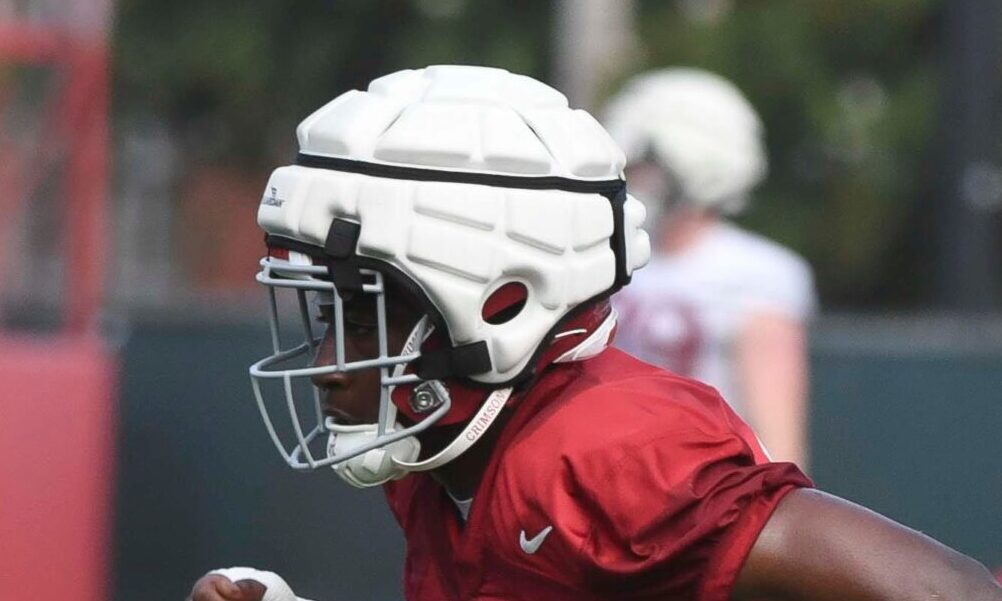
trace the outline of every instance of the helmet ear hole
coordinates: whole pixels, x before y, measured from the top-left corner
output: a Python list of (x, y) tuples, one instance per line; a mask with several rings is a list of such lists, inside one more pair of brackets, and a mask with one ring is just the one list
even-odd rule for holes
[(522, 282), (510, 282), (501, 286), (488, 296), (482, 307), (482, 317), (485, 322), (494, 325), (498, 325), (509, 322), (519, 314), (526, 305), (528, 294), (528, 290)]

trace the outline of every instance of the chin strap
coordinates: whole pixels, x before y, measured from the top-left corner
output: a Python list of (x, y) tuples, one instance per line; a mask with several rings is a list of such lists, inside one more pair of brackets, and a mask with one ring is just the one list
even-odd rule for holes
[[(395, 458), (391, 459), (395, 465), (409, 472), (433, 470), (455, 459), (467, 450), (483, 436), (501, 412), (512, 393), (512, 387), (492, 391), (473, 418), (469, 421), (464, 429), (452, 442), (436, 455), (422, 461), (410, 462)], [(612, 336), (617, 324), (618, 314), (613, 307), (598, 328), (583, 341), (557, 358), (555, 363), (566, 363), (586, 360), (599, 354), (611, 344)]]
[[(460, 456), (481, 439), (500, 414), (512, 393), (512, 387), (492, 391), (458, 436), (438, 453), (424, 460), (416, 461), (420, 445), (414, 436), (393, 444), (391, 449), (377, 449), (334, 466), (335, 471), (350, 484), (359, 487), (375, 486), (402, 477), (407, 473), (433, 470), (446, 464)], [(617, 321), (617, 312), (612, 308), (609, 314), (595, 331), (580, 343), (557, 358), (555, 363), (565, 363), (585, 360), (599, 354), (609, 346)], [(345, 448), (373, 440), (375, 425), (359, 426), (339, 426), (332, 423), (328, 426), (333, 435), (329, 440), (328, 453), (334, 455), (340, 442)], [(402, 354), (408, 354), (419, 344), (418, 338), (426, 339), (431, 332), (424, 317), (406, 340)], [(396, 408), (392, 401), (392, 387), (388, 415), (393, 428), (401, 428), (395, 421)], [(398, 377), (404, 372), (404, 364), (394, 367), (393, 376)]]
[(512, 392), (512, 387), (492, 391), (478, 411), (462, 431), (453, 441), (437, 454), (422, 461), (410, 462), (392, 458), (394, 464), (408, 472), (425, 471), (435, 469), (455, 459), (467, 450), (482, 437), (500, 414)]

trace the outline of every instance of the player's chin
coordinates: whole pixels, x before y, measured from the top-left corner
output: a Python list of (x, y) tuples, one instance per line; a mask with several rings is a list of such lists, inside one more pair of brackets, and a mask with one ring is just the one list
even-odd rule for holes
[(325, 417), (330, 418), (335, 424), (343, 426), (351, 426), (358, 425), (360, 422), (347, 413), (328, 403), (323, 403), (321, 407), (323, 413)]

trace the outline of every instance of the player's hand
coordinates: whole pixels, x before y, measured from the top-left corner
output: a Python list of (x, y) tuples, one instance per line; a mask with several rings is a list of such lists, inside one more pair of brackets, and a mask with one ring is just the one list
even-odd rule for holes
[(264, 584), (255, 580), (246, 579), (233, 582), (228, 578), (220, 574), (210, 573), (197, 580), (187, 601), (262, 601), (267, 589)]

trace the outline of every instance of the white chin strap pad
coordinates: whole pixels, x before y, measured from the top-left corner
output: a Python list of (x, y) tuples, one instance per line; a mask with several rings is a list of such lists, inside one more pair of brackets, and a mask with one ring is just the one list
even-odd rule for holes
[[(351, 485), (360, 488), (366, 488), (380, 485), (392, 480), (405, 476), (407, 472), (399, 468), (395, 463), (397, 459), (412, 461), (418, 457), (420, 450), (420, 442), (412, 436), (369, 451), (355, 457), (332, 466), (336, 474)], [(327, 426), (331, 431), (328, 438), (328, 456), (342, 455), (377, 438), (377, 428), (374, 423), (358, 426)], [(397, 423), (394, 429), (403, 429)]]
[(209, 574), (216, 574), (224, 576), (234, 583), (241, 580), (253, 580), (263, 584), (267, 589), (261, 601), (310, 601), (306, 599), (297, 597), (282, 577), (273, 572), (263, 571), (248, 567), (233, 567), (222, 569), (212, 570)]

